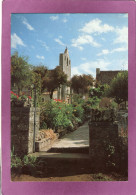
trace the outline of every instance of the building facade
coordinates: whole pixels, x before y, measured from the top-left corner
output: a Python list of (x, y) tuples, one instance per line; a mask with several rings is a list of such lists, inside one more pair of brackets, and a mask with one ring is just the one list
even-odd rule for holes
[(104, 84), (108, 84), (109, 85), (112, 79), (116, 76), (117, 76), (118, 73), (122, 71), (121, 70), (109, 71), (101, 71), (100, 68), (96, 68), (96, 81), (101, 84), (103, 85)]
[[(66, 47), (65, 51), (59, 55), (59, 65), (62, 69), (63, 71), (67, 76), (67, 80), (70, 81), (71, 79), (71, 59), (70, 61), (69, 53), (67, 47)], [(71, 101), (71, 91), (70, 87), (69, 87), (65, 85), (61, 85), (59, 89), (58, 90), (58, 99), (66, 101), (68, 103), (72, 102)]]

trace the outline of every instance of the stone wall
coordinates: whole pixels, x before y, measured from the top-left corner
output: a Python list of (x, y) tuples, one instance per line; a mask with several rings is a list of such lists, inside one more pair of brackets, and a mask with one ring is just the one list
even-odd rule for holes
[(54, 141), (58, 139), (59, 134), (55, 133), (54, 132), (52, 129), (43, 129), (39, 131), (36, 136), (35, 139), (36, 143), (35, 141), (35, 150), (36, 152), (43, 151), (47, 151), (51, 148), (53, 143), (54, 143)]
[(89, 147), (89, 154), (91, 162), (91, 167), (98, 170), (102, 169), (102, 170), (106, 169), (107, 170), (114, 170), (123, 171), (126, 175), (128, 167), (128, 161), (127, 163), (128, 157), (128, 148), (127, 137), (120, 137), (119, 134), (118, 128), (118, 124), (114, 122), (115, 118), (115, 115), (113, 110), (107, 110), (103, 111), (93, 110), (92, 112), (91, 119), (89, 123), (89, 138), (90, 136), (89, 142), (90, 140)]
[[(11, 149), (12, 151), (14, 147), (14, 153), (20, 156), (31, 153), (33, 152), (34, 134), (34, 114), (35, 116), (35, 127), (36, 135), (39, 130), (39, 118), (40, 112), (39, 108), (36, 108), (36, 113), (34, 107), (11, 107)], [(35, 111), (35, 115), (34, 113)]]

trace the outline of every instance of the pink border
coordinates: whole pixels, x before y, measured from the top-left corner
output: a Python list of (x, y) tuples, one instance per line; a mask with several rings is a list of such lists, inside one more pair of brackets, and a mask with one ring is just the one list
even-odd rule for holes
[[(62, 195), (60, 194), (71, 195), (80, 194), (84, 195), (86, 194), (115, 195), (123, 195), (136, 194), (136, 132), (135, 134), (136, 120), (135, 121), (136, 114), (135, 110), (136, 102), (136, 89), (135, 91), (136, 82), (135, 77), (136, 73), (135, 62), (136, 62), (135, 57), (136, 52), (135, 47), (135, 26), (136, 28), (135, 19), (135, 2), (127, 1), (108, 1), (70, 0), (66, 1), (62, 0), (35, 0), (31, 1), (25, 0), (7, 0), (3, 2), (2, 39), (2, 195), (28, 195), (51, 194), (55, 194)], [(10, 179), (10, 14), (13, 13), (128, 13), (129, 19), (129, 50), (128, 54), (129, 72), (129, 177), (128, 182), (11, 182)]]

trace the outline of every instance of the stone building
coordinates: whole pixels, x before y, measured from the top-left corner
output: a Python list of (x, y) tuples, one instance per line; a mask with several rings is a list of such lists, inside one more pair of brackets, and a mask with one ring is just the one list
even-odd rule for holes
[[(67, 76), (67, 80), (70, 81), (71, 79), (71, 61), (69, 55), (69, 53), (67, 48), (67, 46), (64, 52), (65, 53), (60, 53), (59, 58), (59, 65), (62, 69), (63, 71)], [(54, 91), (53, 95), (53, 99), (58, 99), (66, 101), (68, 103), (72, 102), (71, 101), (71, 91), (70, 87), (69, 87), (65, 85), (61, 85), (56, 91)], [(49, 93), (47, 92), (46, 92), (42, 94), (42, 101), (45, 101), (50, 99)]]
[(96, 81), (100, 83), (101, 84), (110, 84), (111, 80), (120, 72), (121, 72), (121, 70), (111, 71), (100, 71), (100, 68), (96, 68)]
[[(66, 47), (65, 51), (59, 55), (59, 65), (62, 69), (63, 71), (67, 76), (67, 80), (70, 81), (71, 77), (71, 61), (69, 55), (69, 53), (67, 47)], [(68, 103), (71, 102), (71, 91), (70, 87), (69, 87), (65, 85), (61, 85), (59, 89), (58, 90), (58, 99), (64, 100), (68, 102)]]

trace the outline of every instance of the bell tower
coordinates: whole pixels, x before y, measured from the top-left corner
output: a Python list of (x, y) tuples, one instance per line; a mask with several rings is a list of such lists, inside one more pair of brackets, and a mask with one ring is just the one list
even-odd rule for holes
[[(70, 81), (71, 77), (71, 61), (69, 55), (69, 53), (67, 47), (66, 47), (65, 51), (59, 55), (59, 65), (62, 69), (63, 71), (67, 76), (67, 80)], [(70, 87), (63, 85), (62, 85), (58, 91), (58, 98), (66, 101), (69, 103), (70, 101)]]
[(71, 61), (69, 55), (69, 53), (67, 48), (67, 46), (65, 50), (63, 54), (62, 52), (59, 57), (59, 64), (62, 68), (62, 70), (63, 70), (66, 75), (67, 73), (67, 79), (70, 80), (71, 78)]

